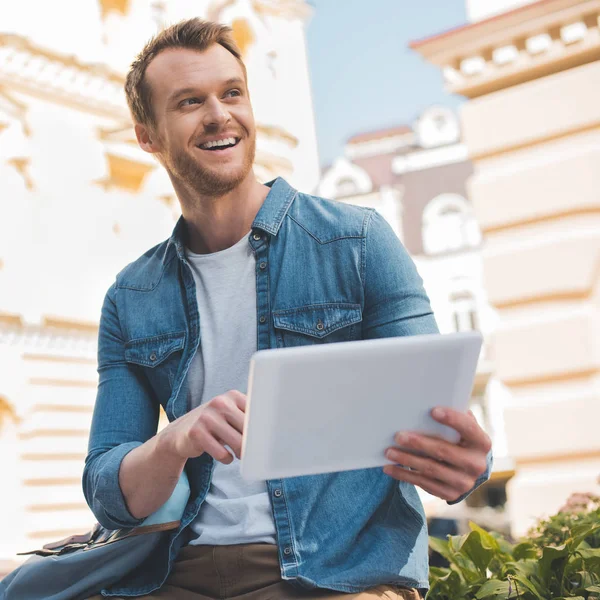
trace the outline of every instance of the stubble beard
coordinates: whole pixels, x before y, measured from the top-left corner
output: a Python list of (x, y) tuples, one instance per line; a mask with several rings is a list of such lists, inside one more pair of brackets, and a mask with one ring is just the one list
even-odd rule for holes
[(254, 162), (256, 146), (255, 136), (244, 138), (247, 148), (241, 168), (207, 168), (194, 159), (190, 154), (183, 149), (176, 150), (172, 153), (163, 155), (164, 163), (167, 171), (191, 191), (203, 196), (216, 197), (222, 196), (230, 192), (243, 182), (252, 168)]

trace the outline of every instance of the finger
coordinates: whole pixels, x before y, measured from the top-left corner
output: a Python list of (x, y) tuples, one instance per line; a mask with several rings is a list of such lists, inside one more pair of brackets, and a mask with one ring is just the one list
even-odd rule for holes
[(449, 408), (437, 407), (432, 410), (431, 415), (435, 420), (454, 429), (460, 434), (462, 442), (469, 446), (479, 448), (483, 450), (487, 453), (491, 448), (491, 441), (489, 437), (476, 420), (472, 414), (463, 413)]
[(462, 495), (456, 489), (443, 483), (428, 478), (415, 472), (407, 470), (400, 466), (386, 465), (383, 469), (384, 473), (399, 481), (405, 481), (417, 485), (427, 492), (446, 501), (454, 501)]
[(396, 448), (391, 448), (386, 451), (386, 458), (400, 464), (405, 467), (409, 467), (413, 469), (418, 473), (429, 479), (433, 479), (456, 489), (467, 491), (473, 487), (476, 478), (431, 458), (416, 456), (410, 453), (402, 451)]
[(229, 396), (235, 403), (239, 409), (243, 412), (245, 412), (247, 401), (247, 395), (242, 393), (237, 390), (231, 390), (225, 394)]
[(242, 434), (233, 427), (226, 421), (215, 420), (211, 427), (211, 432), (216, 438), (229, 446), (237, 457), (240, 458), (241, 454)]
[(240, 392), (228, 392), (210, 400), (210, 401), (203, 406), (203, 418), (216, 419), (222, 419), (227, 421), (237, 430), (242, 434), (244, 421), (244, 412), (240, 409), (236, 400), (236, 395)]
[(244, 422), (245, 418), (244, 412), (236, 406), (232, 410), (225, 413), (224, 416), (228, 423), (237, 431), (241, 434), (243, 433)]
[(214, 458), (216, 460), (224, 464), (229, 464), (233, 461), (233, 457), (225, 447), (222, 441), (209, 434), (204, 434), (202, 443), (204, 451)]
[(412, 450), (419, 452), (437, 461), (444, 462), (457, 469), (475, 477), (479, 477), (485, 470), (487, 466), (486, 456), (484, 451), (470, 448), (465, 448), (442, 439), (414, 433), (400, 432), (395, 437), (395, 441), (402, 449), (411, 451)]

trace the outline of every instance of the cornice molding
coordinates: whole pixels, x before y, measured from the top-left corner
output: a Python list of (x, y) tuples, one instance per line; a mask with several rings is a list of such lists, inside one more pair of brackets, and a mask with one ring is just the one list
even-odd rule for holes
[(306, 20), (310, 18), (313, 12), (312, 7), (303, 0), (253, 0), (253, 8), (260, 14), (271, 16), (282, 17), (290, 19), (297, 19)]
[(17, 346), (19, 353), (42, 353), (57, 357), (81, 357), (95, 360), (97, 351), (97, 324), (47, 317), (39, 324), (27, 324), (19, 315), (5, 314), (0, 314), (0, 346), (4, 345)]
[(411, 48), (420, 53), (424, 58), (442, 69), (448, 91), (472, 98), (600, 59), (600, 0), (540, 0), (535, 3), (410, 44)]
[(36, 45), (24, 37), (16, 34), (0, 34), (0, 85), (19, 92), (73, 107), (84, 112), (115, 118), (129, 118), (123, 89), (124, 77), (105, 65), (84, 63), (72, 55), (61, 54)]
[(291, 148), (295, 148), (298, 146), (299, 142), (298, 138), (291, 134), (283, 128), (279, 126), (262, 124), (258, 123), (256, 126), (257, 134), (268, 139), (274, 139), (283, 143)]

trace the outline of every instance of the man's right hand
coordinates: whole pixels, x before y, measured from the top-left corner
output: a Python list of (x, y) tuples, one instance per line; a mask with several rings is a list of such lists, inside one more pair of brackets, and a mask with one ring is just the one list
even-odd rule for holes
[(224, 445), (228, 445), (237, 457), (241, 458), (241, 448), (244, 419), (247, 399), (246, 395), (236, 390), (231, 390), (214, 398), (207, 402), (195, 408), (183, 416), (170, 423), (160, 434), (167, 449), (182, 459), (197, 457), (206, 452), (216, 460), (225, 464), (230, 464), (234, 458)]

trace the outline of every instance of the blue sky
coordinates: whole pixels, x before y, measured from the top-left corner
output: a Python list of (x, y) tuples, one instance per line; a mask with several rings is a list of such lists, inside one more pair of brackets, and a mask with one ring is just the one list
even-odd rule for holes
[(424, 109), (433, 104), (442, 104), (456, 109), (461, 104), (461, 98), (445, 93), (440, 72), (408, 47), (409, 42), (466, 23), (465, 0), (310, 0), (315, 12), (307, 27), (308, 52), (321, 165), (330, 164), (342, 151), (343, 144), (353, 134), (401, 124), (410, 124)]

